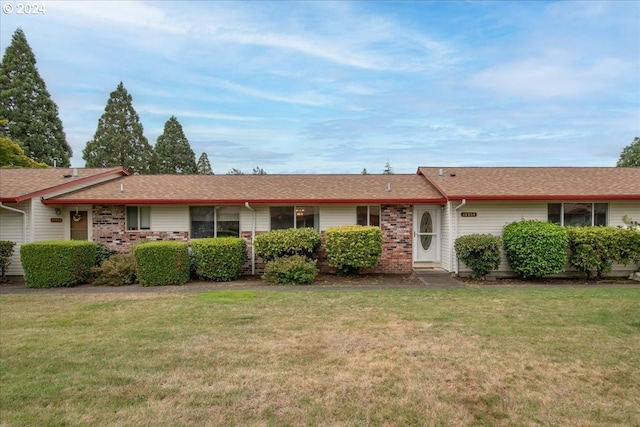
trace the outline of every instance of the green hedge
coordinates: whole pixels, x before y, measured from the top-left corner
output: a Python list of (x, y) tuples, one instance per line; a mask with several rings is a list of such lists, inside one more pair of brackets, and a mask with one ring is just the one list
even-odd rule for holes
[(187, 244), (183, 242), (167, 241), (157, 241), (140, 244), (133, 249), (137, 275), (139, 283), (145, 286), (182, 285), (189, 280), (189, 276), (190, 262)]
[(231, 237), (223, 237), (219, 238), (211, 238), (195, 239), (191, 241), (191, 245), (196, 269), (198, 275), (203, 278), (216, 281), (229, 281), (237, 279), (242, 274), (242, 267), (247, 258), (247, 248), (245, 240), (241, 238)]
[(338, 269), (341, 274), (351, 274), (356, 273), (363, 268), (372, 268), (376, 266), (381, 256), (382, 252), (383, 237), (380, 228), (373, 226), (364, 226), (355, 225), (351, 226), (340, 226), (327, 229), (325, 233), (326, 239), (326, 248), (327, 260), (329, 265)]
[(493, 271), (499, 268), (501, 259), (500, 250), (502, 241), (500, 237), (487, 234), (472, 234), (458, 237), (454, 244), (457, 256), (461, 260), (472, 270), (475, 278), (481, 278)]
[(570, 265), (586, 274), (587, 279), (601, 279), (611, 270), (613, 263), (627, 264), (636, 263), (640, 260), (640, 233), (634, 230), (609, 227), (570, 227), (567, 229), (569, 240), (569, 248), (570, 252), (569, 261)]
[(548, 222), (533, 220), (523, 220), (507, 224), (504, 228), (502, 236), (504, 250), (512, 270), (522, 278), (537, 277), (542, 277), (546, 275), (562, 272), (567, 261), (567, 232), (562, 226)]
[(84, 283), (91, 275), (91, 269), (95, 263), (96, 245), (90, 241), (68, 240), (70, 241), (46, 241), (23, 244), (20, 249), (20, 257), (23, 268), (26, 287), (52, 287), (73, 286), (80, 283)]
[(312, 228), (304, 227), (305, 228), (276, 230), (258, 234), (254, 240), (254, 245), (255, 253), (259, 256), (266, 262), (285, 256), (298, 255), (309, 257), (321, 246), (321, 236), (319, 232)]
[(14, 247), (16, 243), (12, 241), (0, 241), (0, 281), (4, 281), (7, 267), (10, 265), (12, 256), (13, 255)]
[(312, 283), (316, 279), (318, 272), (316, 265), (317, 261), (309, 259), (301, 255), (294, 255), (280, 258), (267, 262), (263, 279), (271, 283), (298, 285)]

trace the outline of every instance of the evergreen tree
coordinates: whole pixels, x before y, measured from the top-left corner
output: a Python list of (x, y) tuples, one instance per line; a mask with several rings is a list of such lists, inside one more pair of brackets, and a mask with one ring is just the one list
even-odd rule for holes
[(199, 158), (197, 164), (197, 174), (213, 175), (215, 173), (213, 173), (211, 165), (206, 152), (203, 152)]
[(245, 173), (240, 170), (236, 168), (231, 168), (227, 173), (227, 175), (242, 175)]
[(368, 174), (367, 170), (368, 169), (364, 168), (363, 169), (361, 172), (361, 174), (366, 175)]
[(62, 123), (58, 114), (58, 107), (52, 99), (37, 69), (35, 56), (29, 45), (22, 29), (18, 28), (13, 35), (11, 43), (6, 49), (0, 65), (0, 117), (8, 119), (8, 123), (5, 128), (5, 135), (21, 146), (27, 157), (53, 166), (54, 160), (58, 166), (69, 167), (72, 150), (67, 142)]
[(185, 136), (181, 125), (174, 115), (165, 124), (163, 134), (158, 137), (154, 150), (153, 173), (164, 174), (193, 174), (197, 173), (197, 168), (194, 153), (190, 146), (189, 142)]
[(635, 137), (633, 142), (629, 145), (624, 148), (620, 155), (619, 159), (617, 163), (617, 167), (640, 167), (640, 137)]
[(261, 167), (257, 166), (254, 169), (253, 167), (253, 172), (251, 172), (255, 175), (266, 175), (267, 173)]
[(383, 172), (383, 174), (388, 174), (386, 175), (394, 174), (393, 168), (391, 166), (389, 161), (387, 159), (386, 165), (385, 163), (385, 168)]
[(83, 152), (83, 158), (86, 162), (86, 167), (108, 167), (121, 166), (133, 173), (144, 174), (149, 172), (149, 167), (152, 160), (153, 150), (143, 133), (143, 127), (132, 104), (132, 98), (121, 81), (115, 91), (111, 93), (103, 114), (99, 120), (97, 129), (92, 140), (88, 141)]

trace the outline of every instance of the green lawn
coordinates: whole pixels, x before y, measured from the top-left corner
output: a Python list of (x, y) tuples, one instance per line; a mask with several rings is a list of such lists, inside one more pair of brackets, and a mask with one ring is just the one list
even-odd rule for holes
[(52, 293), (0, 296), (0, 426), (94, 426), (98, 425), (199, 426), (207, 425), (340, 426), (414, 425), (428, 426), (640, 426), (640, 288), (623, 287), (559, 289), (354, 290), (224, 291), (164, 293)]

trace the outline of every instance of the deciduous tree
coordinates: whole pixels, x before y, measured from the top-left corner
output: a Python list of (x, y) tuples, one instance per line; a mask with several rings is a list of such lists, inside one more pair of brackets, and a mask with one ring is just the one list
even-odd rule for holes
[(27, 157), (51, 165), (55, 164), (65, 167), (70, 166), (70, 159), (72, 155), (72, 150), (66, 139), (62, 123), (58, 114), (58, 107), (52, 99), (36, 66), (36, 58), (30, 46), (22, 29), (18, 28), (13, 35), (11, 43), (6, 49), (0, 64), (0, 117), (8, 119), (8, 123), (5, 128), (5, 135), (22, 147)]
[(635, 137), (633, 142), (629, 145), (624, 148), (620, 155), (619, 159), (617, 163), (617, 167), (640, 167), (640, 137)]
[(132, 104), (132, 98), (121, 81), (115, 91), (111, 93), (103, 114), (99, 120), (97, 129), (92, 140), (88, 141), (83, 152), (83, 158), (86, 162), (86, 167), (108, 167), (121, 166), (133, 173), (145, 174), (149, 172), (153, 150), (143, 133), (143, 127)]

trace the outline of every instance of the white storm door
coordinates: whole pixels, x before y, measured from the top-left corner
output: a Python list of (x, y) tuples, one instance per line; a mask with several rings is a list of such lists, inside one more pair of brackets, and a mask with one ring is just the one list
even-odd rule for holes
[(440, 247), (439, 224), (440, 220), (439, 216), (441, 207), (425, 205), (426, 206), (414, 206), (414, 237), (413, 241), (414, 257), (414, 262), (440, 262)]

